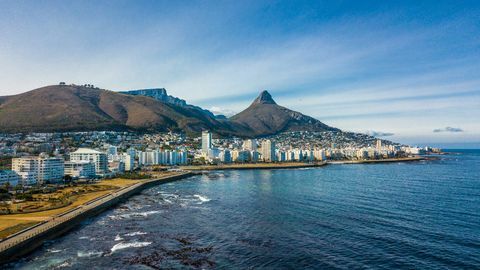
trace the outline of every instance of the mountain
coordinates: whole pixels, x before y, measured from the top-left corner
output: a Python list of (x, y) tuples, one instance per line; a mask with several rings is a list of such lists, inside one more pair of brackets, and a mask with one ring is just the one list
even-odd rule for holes
[(170, 130), (190, 132), (199, 132), (204, 129), (212, 129), (221, 134), (243, 133), (243, 127), (233, 128), (229, 122), (218, 120), (207, 113), (201, 113), (195, 109), (162, 102), (150, 97), (127, 95), (116, 92), (83, 86), (71, 85), (51, 85), (13, 96), (0, 97), (0, 132), (44, 132), (67, 131), (114, 130), (165, 131)]
[(266, 90), (260, 93), (260, 94), (247, 109), (231, 117), (230, 120), (233, 122), (246, 127), (252, 131), (257, 136), (271, 135), (288, 131), (340, 131), (339, 129), (331, 127), (323, 123), (318, 120), (295, 111), (288, 109), (277, 104)]
[(198, 133), (202, 130), (211, 130), (219, 135), (247, 137), (267, 136), (287, 131), (339, 131), (338, 129), (330, 127), (313, 118), (277, 105), (271, 96), (267, 91), (263, 91), (247, 109), (230, 118), (215, 115), (209, 111), (193, 105), (189, 105), (186, 101), (169, 95), (164, 88), (136, 90), (125, 92), (117, 92), (95, 88), (90, 85), (79, 86), (62, 84), (43, 87), (17, 95), (0, 97), (0, 133), (27, 132), (55, 132), (100, 130), (159, 131), (183, 131), (189, 133)]
[(217, 116), (208, 110), (204, 109), (200, 107), (188, 104), (185, 100), (172, 96), (167, 94), (166, 88), (153, 88), (151, 89), (144, 89), (124, 91), (118, 92), (121, 93), (131, 95), (144, 96), (151, 97), (155, 99), (169, 104), (186, 108), (193, 110), (200, 111), (198, 112), (207, 114), (211, 117), (220, 118), (224, 118), (223, 114)]

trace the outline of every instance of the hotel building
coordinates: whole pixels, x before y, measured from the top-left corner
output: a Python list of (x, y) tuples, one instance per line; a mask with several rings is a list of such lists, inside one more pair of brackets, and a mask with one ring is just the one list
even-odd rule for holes
[(98, 176), (102, 176), (108, 173), (108, 161), (107, 154), (93, 149), (85, 148), (79, 148), (77, 151), (70, 153), (70, 161), (76, 162), (79, 161), (88, 161), (93, 163), (95, 167), (95, 174)]

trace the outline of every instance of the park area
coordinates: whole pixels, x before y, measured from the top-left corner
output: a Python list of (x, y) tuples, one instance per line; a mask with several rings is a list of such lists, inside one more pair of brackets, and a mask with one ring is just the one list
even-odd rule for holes
[(130, 179), (116, 178), (104, 180), (91, 184), (83, 184), (68, 186), (61, 188), (55, 189), (48, 193), (38, 193), (29, 195), (28, 199), (24, 200), (14, 200), (7, 203), (3, 202), (0, 206), (0, 235), (0, 240), (12, 234), (34, 225), (43, 221), (49, 220), (53, 217), (76, 207), (101, 196), (112, 192), (118, 189), (129, 186), (142, 181), (142, 179)]

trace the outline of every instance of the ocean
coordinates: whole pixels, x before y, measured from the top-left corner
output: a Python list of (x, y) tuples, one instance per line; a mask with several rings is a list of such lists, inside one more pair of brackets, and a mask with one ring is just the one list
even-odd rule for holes
[(318, 168), (298, 169), (230, 171), (214, 172), (150, 188), (98, 216), (85, 221), (79, 228), (45, 245), (27, 257), (8, 265), (8, 268), (35, 269), (174, 269), (182, 268), (220, 269), (480, 269), (480, 150), (458, 150), (439, 156), (438, 160), (403, 163), (330, 165)]

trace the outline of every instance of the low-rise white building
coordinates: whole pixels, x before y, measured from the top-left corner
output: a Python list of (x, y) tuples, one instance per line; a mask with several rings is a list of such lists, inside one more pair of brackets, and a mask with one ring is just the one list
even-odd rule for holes
[(65, 175), (69, 175), (73, 178), (78, 178), (85, 179), (94, 178), (96, 175), (95, 171), (95, 167), (93, 163), (89, 161), (83, 160), (79, 161), (71, 161), (65, 162), (64, 166), (65, 170)]
[(79, 148), (77, 151), (70, 153), (70, 161), (88, 161), (93, 163), (95, 167), (95, 174), (99, 176), (102, 176), (108, 173), (108, 161), (107, 154), (93, 149), (85, 148)]

